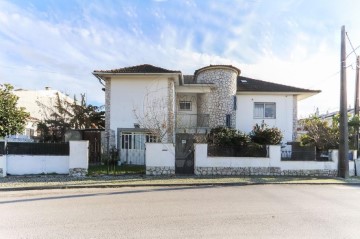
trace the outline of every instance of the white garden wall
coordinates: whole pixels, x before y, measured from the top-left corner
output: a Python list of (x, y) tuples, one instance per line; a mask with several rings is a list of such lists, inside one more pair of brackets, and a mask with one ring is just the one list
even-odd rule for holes
[(60, 156), (54, 155), (4, 155), (0, 156), (0, 176), (4, 177), (8, 174), (13, 175), (48, 174), (68, 174), (71, 176), (85, 176), (87, 172), (88, 168), (88, 162), (89, 158), (88, 151), (88, 141), (70, 141), (69, 143), (70, 151), (69, 155), (64, 155)]
[(18, 175), (41, 174), (50, 174), (54, 173), (59, 174), (69, 174), (69, 156), (59, 156), (37, 155), (7, 155), (7, 174), (14, 175)]
[(4, 155), (0, 155), (0, 177), (5, 177), (6, 175), (6, 156)]
[(175, 149), (173, 144), (151, 143), (146, 143), (146, 154), (145, 158), (146, 170), (146, 174), (149, 175), (171, 175), (175, 174)]
[[(279, 175), (302, 176), (337, 176), (338, 160), (338, 151), (334, 149), (331, 153), (331, 161), (281, 161), (281, 150), (280, 146), (269, 146), (269, 156), (264, 158), (244, 157), (207, 157), (207, 144), (195, 144), (195, 174), (198, 175), (272, 175), (276, 176)], [(349, 161), (349, 171), (351, 177), (355, 174), (354, 161)]]

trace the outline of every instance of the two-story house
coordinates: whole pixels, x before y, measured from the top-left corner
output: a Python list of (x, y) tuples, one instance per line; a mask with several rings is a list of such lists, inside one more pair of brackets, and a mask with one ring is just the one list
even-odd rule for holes
[(263, 122), (270, 126), (278, 127), (284, 134), (284, 142), (296, 140), (297, 118), (297, 102), (320, 92), (316, 90), (311, 90), (294, 87), (258, 80), (240, 76), (241, 70), (231, 65), (212, 65), (196, 70), (193, 75), (183, 75), (181, 71), (166, 69), (147, 64), (111, 70), (97, 70), (92, 73), (104, 85), (105, 89), (106, 132), (108, 141), (108, 147), (116, 146), (120, 152), (120, 161), (135, 164), (144, 164), (145, 152), (144, 143), (156, 140), (163, 142), (173, 142), (178, 141), (185, 142), (184, 138), (175, 136), (180, 135), (206, 134), (212, 128), (219, 126), (235, 128), (244, 132), (250, 132), (255, 124)]

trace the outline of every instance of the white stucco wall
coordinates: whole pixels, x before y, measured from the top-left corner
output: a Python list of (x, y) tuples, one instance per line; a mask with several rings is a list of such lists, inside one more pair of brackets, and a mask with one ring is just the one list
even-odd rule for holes
[(175, 169), (175, 149), (173, 144), (151, 143), (146, 143), (146, 157), (145, 159), (146, 167), (174, 167)]
[[(110, 114), (110, 129), (114, 130), (117, 134), (117, 128), (134, 128), (134, 123), (138, 123), (134, 113), (134, 109), (138, 115), (142, 116), (148, 112), (153, 107), (164, 113), (167, 119), (168, 105), (167, 106), (168, 95), (168, 78), (164, 76), (159, 76), (141, 75), (139, 76), (131, 76), (119, 78), (113, 77), (111, 79)], [(157, 103), (153, 106), (151, 105)]]
[(44, 173), (46, 174), (50, 173), (65, 174), (69, 174), (69, 156), (58, 156), (38, 155), (32, 156), (34, 155), (7, 155), (7, 174), (16, 175), (36, 174), (40, 174)]
[[(238, 93), (237, 98), (236, 125), (236, 128), (244, 132), (249, 133), (253, 127), (256, 123), (261, 124), (263, 120), (267, 125), (271, 127), (275, 127), (279, 128), (282, 132), (284, 137), (282, 142), (292, 141), (293, 127), (293, 95), (262, 95), (258, 94), (246, 95), (239, 95)], [(276, 103), (276, 119), (254, 119), (254, 102), (263, 102)]]
[(88, 152), (89, 145), (89, 141), (86, 141), (82, 140), (80, 141), (70, 141), (70, 148), (69, 163), (68, 168), (79, 168), (88, 169), (89, 159), (89, 150)]
[(5, 177), (6, 175), (6, 155), (0, 155), (0, 168), (1, 170), (0, 177)]
[(280, 146), (269, 146), (269, 157), (263, 157), (259, 158), (255, 157), (208, 157), (207, 154), (207, 144), (195, 144), (195, 167), (228, 167), (226, 168), (235, 167), (276, 167), (280, 162), (281, 155), (280, 150)]

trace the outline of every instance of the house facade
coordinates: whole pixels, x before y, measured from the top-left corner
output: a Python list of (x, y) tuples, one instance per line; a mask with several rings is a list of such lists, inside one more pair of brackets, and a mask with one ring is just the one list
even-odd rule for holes
[[(278, 127), (284, 135), (284, 142), (296, 140), (297, 118), (297, 102), (320, 92), (320, 91), (298, 88), (240, 76), (241, 70), (231, 65), (212, 65), (196, 70), (193, 75), (184, 75), (179, 71), (166, 69), (150, 65), (139, 65), (112, 70), (102, 70), (94, 71), (93, 74), (105, 88), (106, 131), (108, 142), (108, 148), (115, 147), (120, 151), (120, 162), (136, 164), (144, 164), (145, 152), (144, 142), (160, 141), (164, 143), (180, 144), (176, 148), (181, 148), (186, 151), (185, 142), (190, 139), (188, 135), (205, 135), (212, 128), (219, 126), (230, 127), (249, 133), (255, 124), (264, 122), (271, 127)], [(153, 129), (157, 129), (155, 137)]]
[[(17, 106), (20, 107), (24, 107), (26, 112), (28, 112), (30, 115), (26, 122), (25, 130), (22, 135), (28, 137), (26, 138), (31, 139), (38, 136), (37, 131), (37, 127), (38, 123), (45, 120), (50, 118), (52, 113), (56, 112), (56, 106), (58, 98), (62, 102), (66, 102), (66, 105), (72, 104), (74, 101), (73, 99), (57, 90), (51, 89), (50, 87), (46, 87), (42, 90), (34, 90), (16, 89), (12, 93), (18, 97)], [(19, 136), (13, 136), (16, 137), (21, 137)]]

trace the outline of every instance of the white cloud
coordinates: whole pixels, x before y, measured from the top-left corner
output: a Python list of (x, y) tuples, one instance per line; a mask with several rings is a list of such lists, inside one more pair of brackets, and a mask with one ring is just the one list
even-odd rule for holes
[[(307, 1), (294, 1), (290, 2), (276, 1), (266, 1), (210, 2), (208, 7), (206, 2), (190, 1), (151, 3), (145, 7), (140, 7), (129, 2), (113, 3), (109, 2), (99, 3), (86, 1), (78, 6), (81, 10), (78, 16), (63, 19), (56, 10), (46, 13), (37, 11), (35, 7), (28, 8), (0, 1), (0, 48), (5, 50), (0, 51), (0, 76), (2, 80), (12, 83), (17, 87), (34, 89), (50, 86), (70, 94), (86, 92), (90, 101), (99, 103), (104, 102), (104, 96), (99, 83), (91, 74), (92, 70), (109, 69), (147, 63), (170, 69), (179, 70), (186, 74), (192, 74), (196, 69), (211, 64), (231, 64), (241, 69), (243, 75), (269, 81), (305, 88), (319, 89), (324, 92), (300, 104), (300, 116), (312, 113), (318, 106), (322, 112), (338, 107), (338, 76), (329, 77), (339, 70), (339, 45), (340, 27), (332, 23), (341, 23), (335, 19), (314, 18), (313, 13), (303, 12), (304, 17), (300, 18), (297, 11)], [(350, 13), (336, 17), (352, 23), (351, 37), (355, 45), (360, 43), (360, 33), (354, 32), (356, 15)], [(353, 71), (349, 69), (349, 88), (352, 84)], [(349, 103), (353, 93), (349, 91)]]

